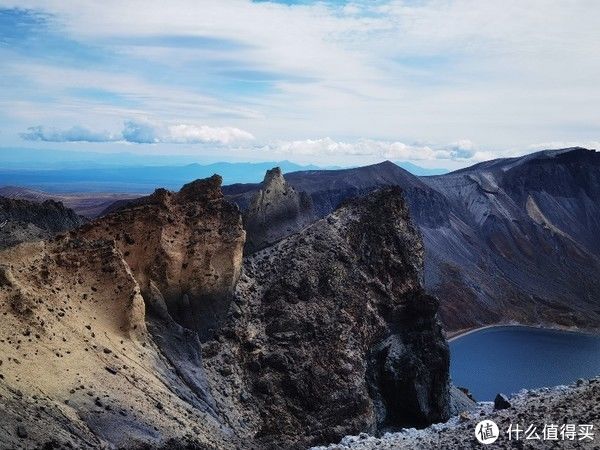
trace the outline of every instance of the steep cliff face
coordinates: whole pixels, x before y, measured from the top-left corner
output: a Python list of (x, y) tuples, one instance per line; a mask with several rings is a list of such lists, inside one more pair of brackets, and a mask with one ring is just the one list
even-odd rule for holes
[(156, 298), (156, 289), (165, 303), (169, 313), (180, 325), (199, 332), (202, 339), (210, 335), (228, 309), (230, 299), (241, 270), (243, 248), (245, 236), (238, 208), (224, 200), (220, 189), (221, 179), (218, 175), (185, 185), (177, 194), (161, 189), (130, 206), (102, 218), (85, 227), (78, 233), (89, 239), (114, 239), (116, 246), (122, 253), (140, 286), (145, 298)]
[(299, 193), (285, 181), (280, 169), (277, 167), (267, 171), (261, 187), (255, 194), (248, 209), (244, 215), (244, 226), (247, 232), (246, 253), (251, 253), (273, 244), (284, 237), (296, 232), (315, 220), (310, 196), (304, 192)]
[(85, 219), (79, 216), (73, 211), (65, 207), (62, 203), (50, 200), (39, 203), (25, 200), (11, 199), (0, 196), (0, 249), (5, 248), (24, 242), (47, 239), (58, 233), (78, 227), (84, 223)]
[(440, 227), (421, 226), (427, 250), (426, 282), (430, 290), (442, 298), (442, 317), (449, 330), (472, 327), (483, 324), (517, 321), (522, 323), (600, 328), (600, 281), (597, 275), (600, 270), (600, 254), (597, 237), (600, 232), (600, 154), (584, 149), (566, 149), (536, 153), (524, 157), (491, 161), (443, 176), (426, 178), (426, 182), (433, 188), (444, 193), (452, 212), (449, 223)]
[(418, 233), (411, 223), (399, 189), (388, 189), (346, 204), (330, 215), (307, 228), (247, 258), (229, 320), (218, 340), (207, 344), (206, 369), (212, 381), (222, 379), (223, 370), (228, 374), (229, 385), (226, 398), (244, 399), (236, 409), (250, 411), (243, 419), (250, 422), (262, 446), (277, 448), (299, 447), (333, 441), (350, 432), (377, 431), (389, 426), (418, 426), (445, 419), (449, 411), (448, 374), (448, 350), (436, 316), (438, 302), (424, 292), (421, 281), (423, 247)]

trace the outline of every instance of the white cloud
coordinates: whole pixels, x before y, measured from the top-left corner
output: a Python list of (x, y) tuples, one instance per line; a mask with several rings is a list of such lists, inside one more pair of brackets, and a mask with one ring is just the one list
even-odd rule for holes
[(45, 128), (41, 126), (28, 127), (26, 132), (21, 133), (21, 137), (25, 140), (32, 141), (57, 142), (111, 142), (119, 140), (120, 136), (111, 133), (107, 131), (93, 131), (86, 127), (80, 126), (74, 126), (65, 130), (58, 130), (54, 128)]
[(145, 120), (128, 120), (124, 122), (122, 131), (118, 133), (111, 133), (107, 131), (94, 131), (82, 126), (74, 126), (65, 130), (40, 126), (29, 127), (26, 132), (21, 133), (22, 138), (29, 141), (62, 142), (124, 142), (140, 144), (215, 144), (224, 145), (254, 140), (254, 136), (249, 132), (233, 127), (213, 127), (205, 125), (176, 124), (168, 125)]
[(254, 140), (254, 136), (249, 132), (233, 127), (210, 127), (204, 125), (200, 126), (184, 124), (172, 125), (168, 127), (168, 141), (175, 143), (214, 143), (229, 144), (235, 142)]
[(360, 156), (376, 160), (386, 159), (390, 160), (419, 161), (447, 160), (472, 162), (479, 161), (478, 157), (483, 154), (475, 151), (473, 143), (468, 140), (464, 140), (444, 146), (412, 145), (396, 141), (369, 140), (365, 139), (352, 142), (337, 141), (327, 137), (326, 138), (289, 141), (281, 141), (261, 147), (261, 151), (269, 154), (273, 153), (287, 157), (301, 156), (332, 157)]

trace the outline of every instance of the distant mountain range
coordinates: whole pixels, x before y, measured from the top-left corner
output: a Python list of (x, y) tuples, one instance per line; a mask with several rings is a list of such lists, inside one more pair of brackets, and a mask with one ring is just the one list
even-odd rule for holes
[[(142, 155), (127, 153), (101, 153), (87, 152), (0, 148), (0, 187), (11, 185), (55, 193), (80, 193), (91, 192), (114, 193), (149, 193), (159, 186), (174, 190), (178, 189), (184, 184), (196, 179), (208, 177), (216, 173), (222, 176), (225, 184), (242, 183), (255, 183), (261, 181), (267, 169), (277, 166), (287, 173), (297, 171), (324, 169), (339, 169), (339, 167), (321, 167), (314, 165), (301, 165), (289, 161), (251, 162), (220, 162), (205, 164), (198, 162), (198, 157), (187, 155)], [(435, 175), (446, 172), (444, 169), (426, 169), (408, 162), (397, 162), (400, 166), (416, 175)]]
[(229, 183), (244, 182), (255, 182), (262, 179), (266, 170), (278, 165), (287, 171), (293, 171), (311, 169), (315, 166), (302, 166), (284, 161), (282, 162), (250, 163), (216, 163), (207, 165), (193, 164), (182, 166), (146, 166), (116, 167), (74, 168), (57, 170), (25, 169), (0, 169), (0, 179), (3, 184), (31, 188), (56, 193), (110, 192), (127, 193), (150, 193), (158, 186), (162, 186), (168, 189), (176, 190), (184, 184), (195, 179), (206, 178), (216, 173), (222, 174), (225, 181)]

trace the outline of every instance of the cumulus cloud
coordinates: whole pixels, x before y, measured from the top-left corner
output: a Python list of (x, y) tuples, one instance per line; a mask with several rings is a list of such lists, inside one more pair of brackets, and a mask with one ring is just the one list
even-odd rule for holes
[(61, 130), (39, 126), (29, 128), (21, 135), (24, 140), (54, 142), (121, 142), (139, 144), (214, 144), (228, 148), (234, 151), (257, 151), (266, 155), (278, 155), (282, 157), (309, 157), (339, 161), (347, 157), (357, 157), (365, 160), (426, 161), (443, 160), (470, 163), (494, 158), (494, 153), (478, 150), (471, 140), (464, 139), (444, 145), (410, 144), (399, 141), (392, 141), (365, 139), (350, 141), (335, 140), (329, 137), (289, 141), (285, 140), (249, 145), (255, 138), (250, 132), (234, 127), (213, 127), (204, 125), (182, 124), (166, 124), (145, 119), (125, 120), (121, 132), (94, 131), (82, 126), (75, 126), (66, 130)]
[(450, 146), (449, 150), (453, 159), (463, 159), (467, 160), (473, 158), (476, 152), (475, 151), (474, 145), (471, 141), (467, 139), (457, 141)]
[(180, 144), (219, 144), (223, 145), (253, 140), (255, 136), (244, 130), (233, 127), (213, 127), (204, 125), (182, 124), (169, 125), (145, 120), (126, 120), (120, 133), (112, 133), (105, 131), (93, 131), (83, 126), (75, 126), (66, 130), (60, 130), (53, 128), (46, 128), (42, 126), (29, 127), (26, 132), (20, 134), (23, 139), (31, 141), (62, 142), (125, 142), (141, 144), (155, 144), (159, 143)]
[(80, 126), (74, 126), (65, 130), (58, 130), (54, 128), (46, 128), (42, 126), (30, 127), (24, 132), (19, 135), (25, 140), (32, 141), (57, 142), (110, 142), (120, 140), (120, 135), (115, 135), (106, 131), (93, 131), (86, 127)]
[(468, 140), (463, 140), (443, 146), (435, 146), (415, 144), (407, 144), (399, 141), (361, 140), (354, 142), (343, 142), (327, 138), (290, 141), (282, 141), (264, 146), (261, 150), (289, 156), (335, 156), (339, 157), (348, 156), (360, 156), (372, 158), (395, 160), (410, 160), (415, 161), (438, 160), (471, 161), (479, 161), (484, 154), (475, 150), (474, 144)]
[(249, 132), (233, 127), (220, 127), (198, 126), (192, 125), (181, 124), (168, 126), (168, 134), (170, 142), (177, 143), (217, 143), (228, 144), (234, 142), (254, 140), (254, 136)]
[(157, 127), (149, 122), (145, 122), (130, 120), (129, 121), (125, 121), (122, 136), (124, 141), (134, 143), (155, 143), (160, 142), (157, 132)]

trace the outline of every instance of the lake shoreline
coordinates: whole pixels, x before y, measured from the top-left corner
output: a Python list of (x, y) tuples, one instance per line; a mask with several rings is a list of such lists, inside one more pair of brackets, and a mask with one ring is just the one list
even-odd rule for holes
[(516, 327), (529, 328), (543, 330), (568, 332), (585, 334), (595, 336), (600, 336), (600, 329), (584, 329), (576, 327), (571, 327), (549, 326), (514, 323), (507, 323), (505, 324), (494, 324), (473, 328), (460, 330), (449, 333), (446, 334), (446, 339), (448, 343), (452, 342), (459, 338), (461, 338), (473, 333), (487, 329), (493, 328)]
[(450, 372), (452, 381), (459, 386), (466, 386), (479, 401), (493, 401), (497, 393), (509, 395), (517, 393), (522, 389), (533, 389), (574, 383), (577, 379), (597, 376), (600, 372), (600, 335), (573, 329), (562, 329), (534, 326), (523, 326), (512, 324), (507, 326), (488, 326), (478, 334), (473, 329), (471, 333), (461, 335), (462, 339), (455, 338), (448, 343), (451, 355)]

